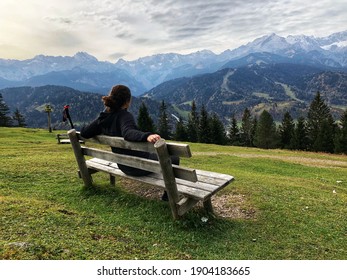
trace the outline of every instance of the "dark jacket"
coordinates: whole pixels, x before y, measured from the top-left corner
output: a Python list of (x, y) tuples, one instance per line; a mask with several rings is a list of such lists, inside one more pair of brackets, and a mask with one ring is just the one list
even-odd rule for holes
[[(149, 132), (143, 132), (139, 130), (135, 122), (133, 115), (126, 110), (127, 109), (123, 109), (117, 112), (101, 112), (98, 118), (88, 125), (83, 127), (80, 134), (84, 138), (91, 138), (97, 135), (103, 135), (123, 137), (126, 141), (142, 142), (146, 142), (149, 135), (153, 133)], [(116, 153), (136, 156), (146, 158), (151, 158), (151, 154), (144, 152), (118, 148), (112, 147), (112, 151)], [(129, 175), (138, 176), (142, 176), (151, 173), (146, 171), (130, 167), (118, 164), (118, 167), (125, 173)]]

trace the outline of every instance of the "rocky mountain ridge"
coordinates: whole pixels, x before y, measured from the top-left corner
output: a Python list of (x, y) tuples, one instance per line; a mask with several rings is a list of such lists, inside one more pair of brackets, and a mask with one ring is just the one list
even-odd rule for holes
[[(221, 69), (228, 67), (236, 61), (243, 66), (254, 63), (244, 59), (255, 53), (271, 54), (278, 57), (265, 63), (274, 63), (279, 60), (306, 65), (340, 68), (347, 68), (347, 31), (332, 34), (328, 36), (319, 38), (304, 35), (283, 37), (273, 34), (263, 36), (233, 50), (229, 49), (219, 54), (206, 50), (184, 55), (176, 53), (160, 54), (144, 57), (131, 61), (119, 60), (115, 63), (104, 61), (99, 61), (93, 56), (84, 52), (77, 53), (73, 56), (49, 56), (39, 55), (31, 59), (21, 60), (0, 59), (0, 88), (19, 86), (41, 86), (47, 80), (47, 84), (71, 86), (76, 89), (92, 91), (104, 94), (108, 90), (109, 86), (118, 83), (124, 83), (134, 87), (134, 95), (139, 95), (163, 82), (180, 77), (190, 77), (201, 74), (212, 73)], [(81, 74), (69, 79), (62, 80), (62, 76), (71, 76), (71, 72)], [(88, 77), (88, 74), (99, 77), (100, 83)]]

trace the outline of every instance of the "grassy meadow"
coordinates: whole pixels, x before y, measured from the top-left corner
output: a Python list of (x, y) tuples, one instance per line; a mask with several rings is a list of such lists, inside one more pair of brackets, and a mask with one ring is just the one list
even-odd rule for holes
[(255, 259), (259, 260), (288, 259), (334, 259), (347, 259), (347, 156), (280, 150), (264, 150), (252, 148), (198, 144), (191, 143), (193, 158), (181, 160), (183, 166), (229, 174), (235, 176), (235, 181), (215, 196), (212, 201), (216, 214), (208, 216), (201, 207), (197, 207), (178, 221), (173, 221), (168, 205), (160, 200), (161, 192), (150, 186), (119, 179), (114, 187), (109, 186), (107, 174), (94, 174), (95, 187), (90, 189), (84, 188), (82, 182), (77, 176), (77, 167), (70, 145), (57, 144), (54, 134), (42, 129), (6, 128), (0, 127), (0, 259), (151, 259)]

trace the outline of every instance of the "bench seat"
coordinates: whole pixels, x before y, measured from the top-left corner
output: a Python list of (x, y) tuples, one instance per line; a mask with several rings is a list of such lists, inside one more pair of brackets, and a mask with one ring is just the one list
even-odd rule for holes
[[(197, 200), (202, 200), (204, 201), (209, 198), (218, 191), (226, 186), (234, 179), (233, 176), (200, 170), (195, 169), (197, 176), (197, 182), (192, 182), (182, 179), (176, 178), (177, 189), (179, 193), (187, 196)], [(165, 189), (165, 183), (162, 174), (152, 173), (148, 175), (144, 176), (130, 176), (125, 174), (118, 168), (117, 164), (112, 162), (96, 158), (91, 158), (93, 159), (86, 160), (87, 167), (93, 170), (106, 172), (115, 176), (120, 176), (161, 187)]]

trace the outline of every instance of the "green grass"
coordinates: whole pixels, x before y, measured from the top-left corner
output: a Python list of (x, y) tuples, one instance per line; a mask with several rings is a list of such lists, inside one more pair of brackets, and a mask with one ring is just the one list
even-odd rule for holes
[[(54, 133), (37, 129), (0, 128), (0, 259), (262, 259), (347, 259), (347, 157), (342, 155), (319, 154), (281, 150), (267, 150), (199, 144), (191, 144), (193, 158), (182, 160), (182, 165), (234, 175), (236, 180), (217, 195), (213, 202), (216, 206), (216, 217), (209, 216), (207, 223), (201, 220), (207, 214), (198, 206), (179, 221), (173, 221), (167, 203), (136, 194), (128, 188), (132, 181), (118, 180), (116, 187), (110, 187), (106, 174), (94, 174), (95, 188), (85, 189), (76, 172), (77, 168), (70, 145), (58, 145)], [(220, 208), (227, 211), (225, 217), (218, 215)], [(138, 188), (148, 188), (139, 184)]]

